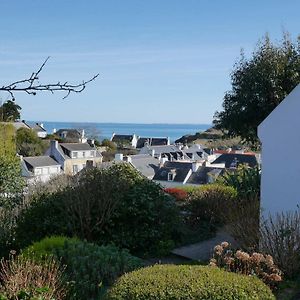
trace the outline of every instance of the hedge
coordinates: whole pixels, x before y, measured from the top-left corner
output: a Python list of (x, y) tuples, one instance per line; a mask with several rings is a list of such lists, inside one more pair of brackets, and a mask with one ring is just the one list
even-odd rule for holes
[(176, 300), (199, 300), (210, 299), (227, 300), (231, 299), (246, 300), (274, 300), (275, 298), (270, 289), (261, 281), (255, 277), (240, 275), (224, 271), (215, 267), (204, 266), (172, 265), (157, 265), (145, 268), (123, 275), (108, 292), (107, 299), (112, 300)]

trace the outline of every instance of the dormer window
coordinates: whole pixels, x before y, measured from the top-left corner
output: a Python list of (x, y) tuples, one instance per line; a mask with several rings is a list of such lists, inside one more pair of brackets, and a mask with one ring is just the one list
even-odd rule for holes
[(174, 181), (174, 173), (170, 172), (168, 174), (168, 181)]

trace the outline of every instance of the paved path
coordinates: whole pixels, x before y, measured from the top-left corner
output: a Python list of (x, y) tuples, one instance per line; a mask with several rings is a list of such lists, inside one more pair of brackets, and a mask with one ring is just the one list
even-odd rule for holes
[(205, 241), (190, 245), (174, 249), (171, 253), (182, 257), (194, 260), (202, 261), (206, 261), (210, 259), (212, 256), (213, 250), (216, 245), (221, 243), (224, 241), (226, 241), (233, 245), (236, 245), (236, 241), (227, 233), (222, 229), (217, 232), (217, 233), (215, 237), (211, 239)]

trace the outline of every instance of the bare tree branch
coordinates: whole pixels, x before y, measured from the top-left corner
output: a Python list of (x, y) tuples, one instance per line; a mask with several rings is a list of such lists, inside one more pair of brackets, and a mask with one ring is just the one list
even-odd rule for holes
[(99, 74), (94, 75), (93, 77), (88, 80), (83, 80), (82, 83), (74, 84), (69, 84), (67, 81), (63, 83), (60, 82), (48, 84), (43, 84), (39, 83), (39, 76), (48, 61), (50, 57), (47, 58), (36, 72), (33, 72), (29, 78), (21, 80), (16, 81), (8, 85), (3, 85), (5, 86), (0, 87), (0, 91), (8, 92), (12, 98), (12, 100), (15, 100), (15, 92), (25, 92), (30, 95), (35, 95), (41, 91), (48, 91), (52, 93), (52, 94), (57, 91), (62, 91), (67, 92), (63, 99), (67, 98), (71, 93), (78, 93), (82, 92), (85, 88), (87, 84), (95, 80), (99, 75)]

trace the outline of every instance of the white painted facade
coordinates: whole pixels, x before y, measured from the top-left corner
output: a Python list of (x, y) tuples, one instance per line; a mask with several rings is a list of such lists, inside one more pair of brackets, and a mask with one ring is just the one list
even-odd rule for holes
[(61, 170), (60, 165), (46, 166), (40, 167), (36, 167), (31, 171), (30, 172), (23, 160), (21, 166), (22, 175), (27, 181), (29, 183), (42, 182), (46, 182), (50, 180), (51, 178), (61, 174)]
[(261, 156), (262, 164), (261, 195), (261, 203), (263, 215), (266, 216), (284, 211), (296, 210), (300, 203), (299, 189), (300, 183), (300, 162), (297, 157), (300, 147), (300, 90), (300, 85), (298, 85), (271, 113), (258, 127), (258, 135), (262, 143), (262, 152)]

